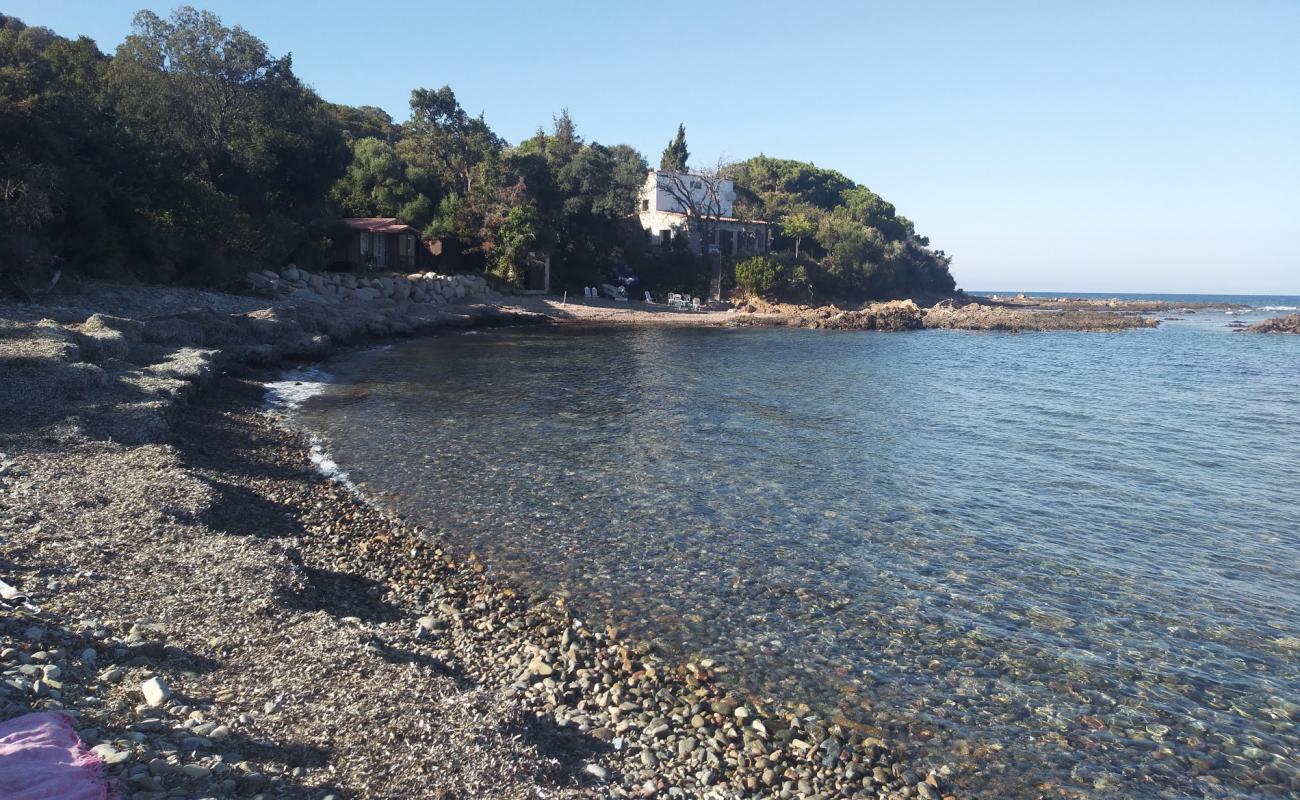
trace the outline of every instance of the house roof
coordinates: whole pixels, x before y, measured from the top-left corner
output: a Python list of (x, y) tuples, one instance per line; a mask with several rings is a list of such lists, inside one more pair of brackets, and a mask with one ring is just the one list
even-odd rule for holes
[(340, 220), (350, 229), (375, 233), (419, 233), (411, 226), (400, 222), (395, 218), (371, 218), (360, 217), (356, 218), (344, 218)]

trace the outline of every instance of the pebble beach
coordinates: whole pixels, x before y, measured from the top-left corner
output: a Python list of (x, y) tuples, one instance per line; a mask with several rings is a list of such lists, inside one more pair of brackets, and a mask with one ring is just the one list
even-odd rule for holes
[[(264, 407), (264, 384), (278, 369), (249, 362), (299, 357), (312, 323), (291, 308), (235, 296), (177, 294), (164, 303), (155, 292), (92, 286), (89, 295), (5, 308), (6, 412), (0, 445), (0, 537), (8, 598), (0, 622), (0, 713), (6, 719), (34, 710), (66, 711), (124, 797), (948, 797), (949, 771), (912, 770), (903, 743), (884, 740), (845, 719), (823, 719), (804, 707), (734, 692), (725, 676), (744, 665), (665, 661), (646, 644), (583, 623), (556, 597), (522, 594), (469, 559), (458, 559), (422, 530), (373, 507), (314, 466), (310, 442), (284, 429)], [(528, 312), (443, 307), (434, 316), (350, 318), (364, 336), (436, 331), (439, 326), (534, 321)], [(32, 403), (43, 392), (58, 402)]]
[(483, 326), (549, 323), (722, 326), (748, 325), (909, 330), (928, 326), (1020, 330), (1036, 324), (1092, 330), (1151, 324), (1137, 316), (1055, 317), (1016, 307), (1002, 323), (985, 306), (957, 315), (947, 305), (924, 311), (907, 301), (852, 311), (755, 307), (678, 314), (639, 305), (496, 296), (477, 286), (472, 298), (307, 301), (292, 284), (251, 295), (87, 282), (33, 302), (0, 304), (0, 594), (0, 719), (38, 710), (66, 711), (122, 797), (703, 797), (959, 797), (964, 764), (916, 760), (905, 738), (783, 698), (741, 689), (745, 662), (667, 656), (645, 639), (581, 618), (560, 595), (532, 590), (439, 540), (438, 535), (322, 473), (318, 448), (266, 406), (266, 387), (290, 364), (316, 361), (334, 349)]

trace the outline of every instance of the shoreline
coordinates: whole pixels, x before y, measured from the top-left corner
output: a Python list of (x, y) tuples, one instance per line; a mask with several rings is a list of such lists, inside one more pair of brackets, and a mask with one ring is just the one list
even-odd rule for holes
[[(676, 786), (687, 796), (902, 796), (948, 798), (960, 775), (915, 772), (906, 759), (907, 742), (888, 742), (847, 720), (817, 718), (806, 708), (727, 692), (725, 673), (735, 665), (666, 663), (642, 644), (583, 627), (555, 598), (522, 597), (471, 559), (462, 562), (414, 529), (317, 472), (307, 443), (264, 410), (261, 382), (293, 362), (313, 362), (339, 347), (366, 347), (405, 337), (481, 326), (523, 323), (726, 325), (744, 312), (685, 314), (582, 304), (558, 319), (545, 299), (474, 306), (342, 308), (199, 291), (91, 283), (83, 293), (0, 305), (0, 361), (9, 379), (0, 390), (0, 536), (4, 579), (19, 590), (0, 619), (3, 719), (40, 707), (74, 710), (82, 736), (119, 782), (123, 797), (160, 800), (170, 791), (217, 796), (314, 797), (513, 796), (654, 796)], [(162, 700), (141, 691), (155, 676), (166, 686)], [(36, 615), (21, 610), (22, 597), (44, 609)]]
[[(955, 797), (943, 790), (951, 775), (914, 773), (900, 749), (845, 720), (823, 720), (806, 709), (732, 693), (717, 681), (730, 667), (703, 659), (675, 665), (611, 630), (589, 630), (554, 597), (526, 597), (487, 576), (472, 556), (463, 561), (316, 470), (303, 437), (285, 430), (262, 406), (268, 365), (321, 353), (301, 351), (302, 324), (288, 325), (293, 309), (174, 311), (132, 319), (64, 306), (26, 306), (0, 318), (7, 328), (0, 354), (13, 377), (5, 402), (26, 401), (0, 428), (0, 530), (6, 579), (39, 613), (11, 607), (1, 621), (4, 718), (39, 709), (72, 711), (81, 735), (126, 797), (159, 800), (165, 796), (360, 797), (649, 797), (673, 790), (681, 796)], [(539, 318), (524, 311), (445, 313), (430, 330)], [(275, 330), (268, 342), (230, 333), (231, 319), (245, 331)], [(353, 343), (373, 345), (382, 339), (366, 331)], [(101, 305), (122, 314), (123, 303)]]

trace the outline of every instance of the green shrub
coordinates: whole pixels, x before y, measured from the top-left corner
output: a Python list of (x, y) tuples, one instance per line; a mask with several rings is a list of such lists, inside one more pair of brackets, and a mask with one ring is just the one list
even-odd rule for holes
[(768, 255), (758, 255), (738, 262), (734, 267), (735, 283), (737, 287), (753, 295), (766, 295), (785, 287), (786, 277), (784, 268), (776, 259)]

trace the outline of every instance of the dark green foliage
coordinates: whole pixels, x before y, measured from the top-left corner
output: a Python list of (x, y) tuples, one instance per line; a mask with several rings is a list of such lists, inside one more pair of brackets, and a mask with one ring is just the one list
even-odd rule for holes
[[(409, 121), (397, 125), (382, 109), (326, 104), (295, 76), (289, 56), (276, 56), (254, 35), (207, 12), (182, 6), (165, 19), (147, 10), (135, 15), (133, 32), (110, 58), (86, 38), (72, 41), (0, 14), (0, 290), (34, 286), (59, 267), (101, 276), (221, 283), (262, 265), (324, 266), (343, 231), (324, 221), (341, 216), (395, 216), (440, 239), (455, 265), (478, 265), (517, 283), (529, 262), (550, 256), (553, 286), (572, 289), (606, 280), (612, 265), (627, 261), (650, 289), (699, 293), (707, 284), (711, 266), (680, 237), (665, 254), (651, 249), (634, 213), (648, 163), (633, 147), (584, 141), (566, 110), (550, 126), (512, 148), (478, 115), (467, 113), (449, 87), (412, 91)], [(865, 297), (952, 289), (946, 256), (934, 250), (888, 202), (839, 173), (807, 164), (761, 156), (728, 168), (739, 186), (738, 216), (777, 221), (776, 246), (794, 254), (737, 267), (737, 282), (749, 291)], [(660, 161), (665, 169), (685, 170), (689, 156), (683, 124)]]
[[(67, 252), (87, 247), (116, 265), (124, 256), (115, 232), (121, 207), (134, 201), (130, 187), (115, 175), (122, 155), (132, 152), (100, 98), (105, 59), (87, 38), (69, 42), (46, 29), (26, 27), (18, 20), (0, 15), (0, 289), (20, 287), (40, 282), (52, 267), (68, 265)], [(128, 180), (137, 171), (127, 162)]]
[(808, 288), (808, 272), (804, 265), (791, 259), (766, 254), (752, 257), (738, 262), (734, 268), (734, 283), (737, 288), (748, 294), (763, 296), (774, 296), (784, 299), (792, 299), (803, 300)]
[(663, 152), (660, 163), (660, 170), (683, 172), (687, 171), (687, 163), (689, 156), (685, 136), (684, 124), (679, 124), (675, 138), (670, 142)]
[(354, 141), (351, 146), (352, 159), (343, 176), (330, 190), (330, 199), (342, 216), (373, 217), (395, 217), (422, 230), (429, 225), (438, 211), (432, 197), (437, 195), (437, 184), (402, 158), (394, 145), (379, 138), (367, 137)]
[(809, 163), (760, 156), (732, 165), (726, 169), (727, 175), (746, 188), (763, 198), (766, 204), (783, 201), (804, 203), (823, 210), (829, 210), (843, 203), (843, 192), (857, 187), (854, 182), (839, 172), (819, 168)]
[(280, 263), (308, 243), (306, 223), (324, 213), (327, 192), (347, 163), (348, 154), (340, 128), (323, 103), (294, 77), (289, 59), (272, 57), (261, 42), (240, 28), (226, 28), (215, 16), (186, 7), (164, 20), (147, 11), (136, 16), (134, 32), (110, 59), (86, 38), (72, 41), (0, 16), (0, 181), (10, 188), (4, 195), (5, 230), (0, 233), (1, 284), (11, 289), (38, 281), (53, 266), (73, 267), (96, 275), (207, 282), (224, 280), (259, 262)]
[(770, 255), (759, 255), (737, 262), (734, 268), (735, 285), (748, 293), (760, 295), (770, 294), (783, 284), (781, 264)]
[(353, 107), (327, 103), (324, 107), (349, 144), (365, 138), (375, 138), (391, 144), (398, 139), (400, 127), (394, 124), (391, 117), (384, 110), (371, 106)]
[[(539, 241), (552, 256), (552, 282), (554, 286), (575, 288), (600, 282), (613, 264), (626, 258), (628, 236), (624, 222), (634, 212), (637, 193), (644, 179), (647, 163), (635, 149), (625, 145), (607, 146), (582, 140), (574, 122), (566, 110), (554, 119), (550, 134), (541, 130), (509, 152), (506, 159), (510, 173), (518, 176), (530, 201), (536, 205), (542, 236)], [(639, 236), (634, 239), (640, 248)]]
[[(946, 294), (956, 287), (948, 268), (950, 260), (943, 252), (929, 249), (929, 239), (916, 235), (912, 221), (896, 213), (894, 206), (866, 187), (858, 185), (841, 173), (802, 162), (760, 156), (729, 166), (726, 173), (738, 183), (747, 215), (777, 221), (775, 249), (790, 252), (792, 262), (804, 270), (806, 276), (795, 283), (805, 283), (820, 298), (858, 300), (925, 294)], [(779, 284), (771, 289), (752, 289), (759, 293), (781, 292)]]

